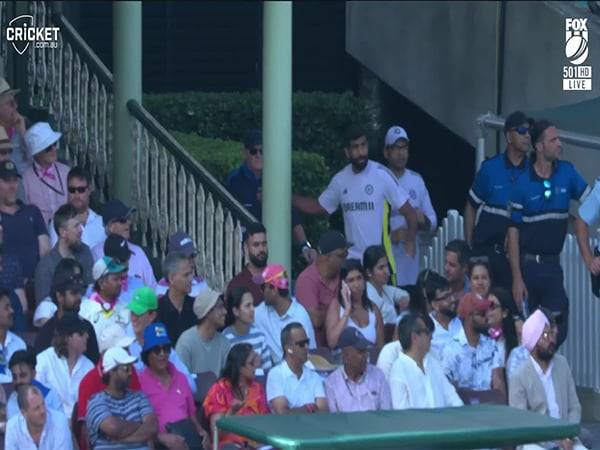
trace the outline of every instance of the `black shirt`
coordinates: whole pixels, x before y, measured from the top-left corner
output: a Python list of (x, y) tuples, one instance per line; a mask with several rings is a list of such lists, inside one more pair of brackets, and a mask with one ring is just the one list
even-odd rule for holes
[[(36, 354), (38, 354), (52, 346), (52, 340), (54, 336), (56, 326), (58, 319), (56, 315), (44, 324), (36, 336), (34, 344), (34, 350)], [(100, 357), (98, 344), (94, 328), (90, 322), (84, 319), (83, 320), (86, 325), (88, 334), (87, 349), (84, 355), (96, 365)]]
[(193, 310), (194, 299), (186, 295), (183, 302), (181, 313), (176, 309), (169, 297), (169, 290), (159, 299), (158, 306), (158, 315), (157, 320), (165, 324), (167, 328), (167, 333), (174, 347), (179, 337), (184, 331), (197, 324), (198, 320)]

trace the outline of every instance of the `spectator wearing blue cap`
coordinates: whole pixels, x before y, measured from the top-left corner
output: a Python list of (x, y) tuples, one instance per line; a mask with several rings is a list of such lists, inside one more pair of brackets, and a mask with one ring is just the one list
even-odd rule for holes
[(196, 408), (192, 394), (186, 378), (168, 359), (172, 349), (172, 343), (168, 336), (166, 326), (159, 321), (146, 327), (144, 331), (144, 341), (141, 358), (146, 367), (139, 375), (142, 391), (148, 398), (158, 418), (158, 441), (169, 448), (182, 448), (186, 442), (183, 436), (176, 433), (170, 425), (185, 421), (190, 421), (196, 433), (203, 438), (207, 438), (207, 432), (203, 430), (196, 417)]
[[(262, 182), (263, 160), (262, 132), (258, 129), (253, 129), (248, 131), (244, 139), (242, 153), (245, 162), (239, 167), (231, 171), (226, 178), (225, 185), (228, 190), (254, 217), (260, 221), (262, 220)], [(310, 263), (316, 258), (316, 253), (311, 247), (307, 240), (300, 216), (296, 210), (292, 207), (292, 222), (294, 239), (306, 260)]]

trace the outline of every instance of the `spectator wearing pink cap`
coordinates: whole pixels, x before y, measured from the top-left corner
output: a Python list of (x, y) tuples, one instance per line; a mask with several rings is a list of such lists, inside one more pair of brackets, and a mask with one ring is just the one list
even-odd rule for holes
[(46, 224), (50, 222), (54, 214), (59, 207), (67, 202), (67, 179), (69, 167), (57, 161), (57, 144), (62, 134), (53, 130), (48, 122), (38, 122), (28, 129), (25, 135), (25, 142), (33, 158), (32, 166), (26, 170), (23, 176), (23, 182), (27, 203), (37, 206), (40, 210)]
[(262, 286), (264, 301), (255, 309), (255, 324), (264, 334), (271, 353), (271, 357), (274, 364), (278, 363), (283, 358), (283, 350), (281, 344), (281, 331), (290, 323), (297, 322), (302, 325), (309, 339), (309, 348), (316, 348), (316, 340), (313, 326), (307, 311), (295, 298), (290, 298), (289, 285), (289, 279), (285, 268), (279, 264), (271, 264), (266, 266), (262, 272), (253, 278), (253, 282), (257, 285)]
[(490, 301), (486, 299), (479, 299), (475, 293), (468, 293), (460, 299), (457, 312), (463, 323), (462, 329), (457, 332), (442, 353), (442, 365), (446, 375), (457, 387), (475, 390), (483, 390), (498, 389), (506, 396), (506, 388), (504, 380), (504, 358), (503, 353), (495, 341), (484, 334), (487, 330), (486, 313), (490, 306)]
[[(528, 410), (578, 424), (581, 420), (581, 406), (577, 395), (574, 381), (566, 357), (556, 353), (557, 343), (557, 329), (552, 325), (547, 316), (542, 310), (538, 309), (525, 321), (522, 331), (522, 344), (530, 353), (529, 357), (509, 380), (509, 405), (521, 409)], [(523, 446), (523, 450), (533, 450), (557, 447), (564, 449), (581, 449), (585, 448), (578, 439), (566, 439), (559, 442), (530, 444)]]

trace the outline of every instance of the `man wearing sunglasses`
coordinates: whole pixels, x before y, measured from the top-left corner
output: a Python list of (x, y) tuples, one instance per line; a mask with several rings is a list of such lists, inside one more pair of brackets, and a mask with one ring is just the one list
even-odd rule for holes
[[(88, 171), (79, 166), (75, 166), (69, 171), (67, 177), (67, 202), (73, 206), (76, 210), (83, 229), (81, 240), (85, 244), (92, 249), (103, 241), (106, 236), (101, 216), (99, 215), (89, 207), (90, 201), (90, 196), (93, 190), (91, 177)], [(50, 239), (53, 246), (55, 245), (58, 239), (57, 235), (51, 222), (49, 226)]]
[[(244, 147), (242, 150), (242, 155), (244, 162), (240, 167), (231, 171), (228, 175), (225, 182), (225, 186), (232, 195), (260, 222), (262, 219), (262, 182), (263, 160), (262, 131), (258, 129), (253, 129), (248, 131), (244, 139)], [(300, 216), (296, 210), (292, 208), (292, 229), (294, 239), (307, 262), (310, 263), (316, 258), (316, 253), (310, 246), (307, 240)]]
[[(510, 262), (512, 273), (512, 293), (517, 306), (522, 309), (524, 299), (528, 299), (528, 309), (533, 310), (540, 306), (546, 307), (553, 312), (561, 314), (563, 319), (558, 327), (557, 346), (561, 345), (567, 337), (569, 307), (567, 295), (563, 283), (563, 274), (560, 262), (560, 255), (568, 228), (570, 200), (583, 202), (591, 190), (580, 174), (570, 162), (560, 160), (562, 147), (557, 128), (547, 120), (542, 120), (532, 125), (531, 136), (535, 152), (532, 156), (530, 168), (517, 182), (511, 197), (512, 214), (508, 232), (508, 242)], [(582, 239), (582, 226), (575, 226), (575, 231), (582, 254), (590, 250)], [(582, 220), (576, 216), (576, 222)]]
[(472, 246), (474, 256), (486, 256), (489, 261), (495, 284), (506, 288), (509, 292), (512, 286), (511, 273), (505, 248), (506, 233), (509, 223), (509, 213), (508, 205), (512, 191), (518, 179), (525, 173), (529, 166), (529, 161), (527, 154), (530, 148), (530, 129), (529, 120), (523, 112), (515, 111), (507, 116), (504, 126), (504, 135), (506, 139), (506, 151), (483, 162), (470, 190), (464, 212), (464, 232), (466, 241)]
[(129, 249), (132, 253), (129, 261), (128, 272), (129, 276), (139, 278), (143, 281), (144, 285), (153, 288), (156, 286), (156, 279), (152, 268), (148, 258), (143, 249), (130, 241), (130, 236), (132, 221), (132, 215), (137, 209), (126, 206), (121, 200), (113, 199), (107, 202), (104, 206), (102, 217), (105, 233), (103, 241), (92, 248), (92, 252), (96, 261), (104, 256), (104, 240), (111, 234), (117, 234), (123, 237), (127, 241)]

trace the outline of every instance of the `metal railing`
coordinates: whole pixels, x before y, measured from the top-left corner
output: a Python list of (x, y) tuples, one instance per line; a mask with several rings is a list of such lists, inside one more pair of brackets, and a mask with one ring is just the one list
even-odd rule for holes
[[(214, 177), (198, 162), (137, 102), (131, 101), (128, 106), (132, 119), (132, 154), (134, 169), (131, 179), (132, 200), (137, 209), (136, 224), (141, 231), (142, 243), (155, 257), (165, 252), (168, 235), (181, 228), (193, 237), (198, 248), (197, 270), (213, 289), (222, 290), (227, 282), (243, 268), (242, 226), (256, 219), (228, 193)], [(56, 128), (63, 133), (62, 144), (65, 158), (73, 165), (81, 165), (89, 169), (102, 201), (110, 197), (113, 148), (112, 136), (113, 114), (113, 76), (68, 20), (59, 12), (52, 11), (51, 2), (27, 2), (27, 10), (36, 26), (60, 26), (58, 47), (54, 49), (31, 46), (27, 53), (26, 84), (25, 94), (29, 106), (46, 109), (54, 117)], [(4, 27), (11, 19), (7, 14), (7, 2), (0, 2), (0, 23)], [(6, 45), (0, 45), (0, 62), (8, 62)]]
[[(579, 386), (600, 390), (600, 356), (595, 350), (594, 343), (600, 342), (600, 301), (594, 297), (591, 291), (590, 274), (581, 256), (575, 237), (568, 233), (561, 254), (561, 263), (564, 274), (564, 284), (570, 303), (569, 326), (568, 338), (559, 350), (568, 360), (572, 370), (575, 382)], [(463, 217), (455, 210), (449, 210), (448, 215), (442, 222), (436, 233), (431, 245), (425, 250), (421, 263), (422, 269), (429, 268), (443, 274), (444, 266), (444, 248), (449, 241), (464, 238), (463, 223)], [(597, 246), (597, 240), (590, 239), (590, 246)]]

